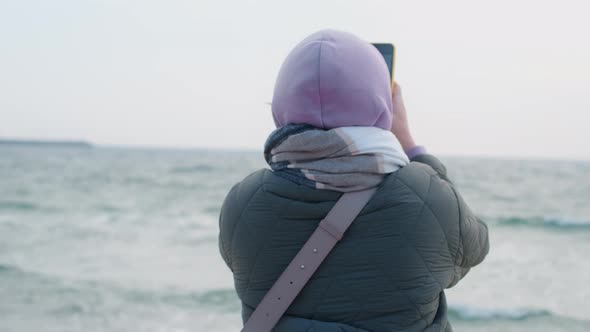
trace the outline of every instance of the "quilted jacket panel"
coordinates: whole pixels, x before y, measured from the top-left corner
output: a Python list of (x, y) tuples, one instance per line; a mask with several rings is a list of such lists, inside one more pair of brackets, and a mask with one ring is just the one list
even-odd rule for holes
[[(273, 331), (279, 332), (344, 331), (452, 331), (446, 317), (446, 302), (443, 290), (454, 285), (474, 266), (483, 260), (489, 249), (487, 226), (471, 211), (447, 177), (445, 166), (432, 155), (422, 155), (413, 159), (409, 165), (386, 177), (372, 198), (290, 307)], [(268, 169), (260, 169), (233, 186), (223, 204), (220, 216), (219, 244), (221, 255), (233, 273), (237, 293), (242, 302), (242, 317), (245, 322), (266, 293), (342, 194), (334, 191), (319, 190), (296, 184), (277, 175)]]

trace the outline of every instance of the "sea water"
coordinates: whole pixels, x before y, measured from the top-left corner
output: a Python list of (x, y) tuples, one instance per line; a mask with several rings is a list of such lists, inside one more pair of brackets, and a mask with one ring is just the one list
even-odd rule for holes
[[(37, 147), (2, 145), (0, 149), (0, 331), (240, 331), (240, 305), (233, 288), (232, 275), (219, 256), (217, 239), (219, 209), (230, 187), (252, 171), (266, 166), (260, 151), (158, 150), (154, 149)], [(459, 158), (440, 158), (446, 163), (450, 175), (473, 210), (489, 223), (491, 251), (484, 263), (474, 269), (453, 289), (448, 290), (449, 318), (456, 331), (590, 331), (590, 162)]]

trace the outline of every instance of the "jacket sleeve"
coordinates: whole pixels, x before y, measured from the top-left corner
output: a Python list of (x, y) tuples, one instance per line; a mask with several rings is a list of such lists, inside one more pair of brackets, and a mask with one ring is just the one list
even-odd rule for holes
[(234, 221), (239, 211), (234, 206), (237, 202), (237, 190), (239, 183), (237, 183), (230, 189), (223, 202), (220, 213), (219, 220), (219, 233), (218, 242), (220, 254), (228, 267), (232, 270), (231, 253), (231, 240), (234, 230)]
[(262, 188), (262, 182), (264, 169), (261, 169), (247, 176), (241, 181), (231, 187), (222, 204), (219, 217), (219, 233), (218, 242), (220, 254), (229, 268), (233, 271), (232, 263), (233, 257), (237, 254), (233, 247), (234, 234), (240, 234), (237, 230), (240, 226), (240, 219), (243, 213), (250, 201), (258, 190)]
[(466, 275), (469, 269), (477, 265), (483, 261), (489, 251), (489, 243), (488, 230), (487, 226), (480, 218), (476, 216), (466, 203), (463, 198), (454, 186), (448, 177), (445, 166), (434, 156), (427, 154), (422, 154), (413, 157), (412, 161), (422, 163), (428, 165), (437, 173), (440, 178), (450, 186), (452, 192), (455, 196), (453, 200), (457, 205), (459, 220), (459, 235), (457, 249), (453, 257), (455, 268), (455, 275), (449, 287), (453, 286), (462, 278)]

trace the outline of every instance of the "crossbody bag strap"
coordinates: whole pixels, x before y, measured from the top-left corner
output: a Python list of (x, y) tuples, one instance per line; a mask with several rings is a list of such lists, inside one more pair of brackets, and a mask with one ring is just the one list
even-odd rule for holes
[(316, 270), (345, 232), (375, 192), (376, 188), (366, 190), (344, 193), (325, 217), (305, 244), (264, 297), (243, 328), (241, 332), (270, 332), (300, 292)]

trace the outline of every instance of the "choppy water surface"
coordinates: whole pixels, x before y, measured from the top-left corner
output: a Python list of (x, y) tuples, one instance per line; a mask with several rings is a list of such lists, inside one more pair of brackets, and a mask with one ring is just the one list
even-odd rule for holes
[[(0, 331), (238, 331), (240, 327), (240, 306), (232, 287), (231, 273), (223, 264), (217, 250), (217, 219), (221, 203), (230, 187), (250, 172), (265, 166), (261, 152), (150, 150), (102, 148), (16, 147), (0, 146)], [(484, 264), (476, 268), (456, 287), (448, 291), (451, 321), (456, 331), (590, 331), (590, 166), (588, 162), (443, 158), (466, 200), (490, 225), (491, 252)]]

